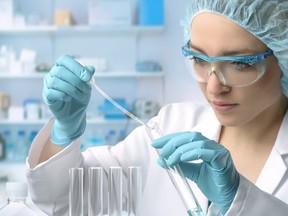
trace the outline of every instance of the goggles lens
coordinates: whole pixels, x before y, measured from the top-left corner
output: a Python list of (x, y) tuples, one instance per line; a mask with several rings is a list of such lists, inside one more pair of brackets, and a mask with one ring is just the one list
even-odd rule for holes
[(265, 59), (272, 55), (274, 53), (270, 50), (255, 55), (243, 56), (225, 56), (213, 58), (210, 58), (204, 55), (191, 51), (189, 47), (185, 46), (187, 48), (183, 47), (183, 52), (185, 56), (185, 61), (189, 71), (192, 72), (193, 77), (199, 82), (203, 83), (207, 83), (210, 77), (214, 73), (222, 85), (234, 87), (241, 87), (248, 86), (254, 83), (262, 77), (266, 70), (266, 64)]

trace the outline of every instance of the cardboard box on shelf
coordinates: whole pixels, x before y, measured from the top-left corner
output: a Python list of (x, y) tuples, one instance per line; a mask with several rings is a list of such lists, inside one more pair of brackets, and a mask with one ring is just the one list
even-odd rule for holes
[(57, 9), (56, 11), (55, 9), (54, 16), (54, 24), (58, 26), (70, 26), (75, 24), (75, 22), (71, 13), (69, 10), (61, 10)]

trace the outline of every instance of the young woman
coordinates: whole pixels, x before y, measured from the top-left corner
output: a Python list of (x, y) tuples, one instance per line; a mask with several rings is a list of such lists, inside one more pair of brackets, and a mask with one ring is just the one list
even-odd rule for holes
[[(170, 104), (162, 108), (158, 115), (149, 121), (158, 123), (165, 136), (152, 143), (155, 148), (160, 149), (161, 156), (167, 159), (168, 166), (179, 164), (190, 182), (203, 210), (208, 215), (254, 216), (259, 215), (288, 215), (288, 144), (287, 137), (288, 125), (287, 102), (288, 86), (288, 2), (284, 0), (273, 0), (268, 2), (264, 0), (190, 0), (187, 10), (187, 18), (184, 22), (185, 40), (183, 51), (189, 70), (198, 82), (200, 87), (210, 106), (193, 103), (184, 103)], [(44, 80), (43, 98), (53, 113), (55, 117), (46, 124), (34, 141), (27, 162), (27, 176), (33, 201), (48, 215), (66, 215), (68, 211), (68, 168), (73, 167), (84, 167), (86, 171), (91, 166), (102, 166), (107, 173), (110, 166), (122, 166), (125, 174), (128, 166), (134, 165), (142, 167), (143, 179), (143, 193), (142, 214), (146, 216), (171, 216), (187, 214), (164, 169), (156, 163), (158, 156), (148, 137), (144, 127), (138, 127), (124, 140), (113, 147), (96, 147), (80, 153), (78, 139), (85, 130), (85, 111), (90, 98), (91, 89), (87, 83), (95, 71), (90, 67), (84, 67), (68, 56), (62, 56)], [(197, 159), (201, 159), (201, 163), (190, 163)]]

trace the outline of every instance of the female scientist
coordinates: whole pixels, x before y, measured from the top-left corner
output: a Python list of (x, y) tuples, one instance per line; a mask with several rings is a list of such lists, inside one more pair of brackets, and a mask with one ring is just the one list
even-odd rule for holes
[[(187, 178), (192, 180), (191, 184), (203, 210), (209, 215), (254, 216), (270, 215), (285, 216), (288, 211), (288, 143), (287, 139), (288, 123), (288, 81), (288, 0), (190, 0), (187, 10), (187, 17), (183, 21), (185, 33), (185, 41), (183, 51), (189, 70), (197, 81), (210, 106), (192, 103), (170, 104), (161, 109), (158, 115), (149, 121), (158, 123), (165, 136), (151, 143), (143, 126), (138, 127), (124, 140), (113, 147), (95, 147), (81, 153), (79, 138), (85, 130), (85, 111), (90, 99), (91, 88), (88, 83), (94, 72), (93, 67), (84, 67), (67, 56), (60, 57), (51, 71), (45, 78), (44, 83), (43, 98), (53, 113), (55, 117), (46, 124), (35, 139), (31, 148), (27, 162), (27, 175), (31, 196), (36, 204), (49, 215), (68, 215), (68, 168), (79, 167), (102, 166), (107, 174), (109, 166), (121, 166), (125, 172), (128, 165), (141, 166), (143, 174), (143, 216), (174, 216), (187, 215), (183, 206), (164, 169), (156, 163), (158, 156), (154, 148), (158, 148), (162, 156), (166, 158), (169, 165), (179, 164)], [(202, 163), (188, 163), (196, 159), (202, 159)]]

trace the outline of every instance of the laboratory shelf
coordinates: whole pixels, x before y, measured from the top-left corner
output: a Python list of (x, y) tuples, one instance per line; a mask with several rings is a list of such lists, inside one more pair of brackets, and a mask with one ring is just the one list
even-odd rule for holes
[[(122, 71), (108, 71), (110, 72), (96, 73), (95, 72), (95, 76), (99, 78), (138, 78), (161, 77), (165, 76), (163, 72), (148, 72), (150, 71), (144, 72), (138, 72), (130, 71), (132, 72), (126, 71), (128, 72)], [(29, 79), (33, 78), (38, 79), (36, 78), (42, 79), (48, 73), (40, 73), (34, 72), (36, 73), (18, 74), (14, 74), (4, 73), (0, 74), (0, 79)]]
[(16, 74), (15, 74), (4, 73), (0, 74), (0, 79), (28, 79), (41, 78), (41, 79), (47, 74), (45, 73), (38, 73)]
[(21, 126), (30, 125), (42, 125), (46, 123), (48, 121), (44, 119), (34, 120), (13, 120), (1, 119), (0, 122), (0, 126), (3, 125), (1, 126), (5, 125), (3, 126), (12, 125), (18, 125), (16, 126), (23, 125)]
[[(11, 120), (1, 119), (0, 122), (0, 126), (5, 126), (9, 125), (13, 126), (13, 125), (17, 126), (22, 125), (22, 126), (29, 125), (45, 125), (43, 124), (47, 123), (48, 119), (30, 120)], [(129, 118), (125, 119), (106, 119), (98, 117), (99, 118), (88, 118), (87, 120), (87, 124), (102, 124), (100, 125), (109, 124), (125, 124), (128, 122), (126, 121), (131, 121), (131, 123), (137, 123), (135, 122), (130, 120)], [(146, 121), (144, 120), (143, 120), (144, 122)]]
[(19, 34), (35, 35), (40, 34), (49, 34), (57, 36), (62, 35), (67, 35), (67, 33), (70, 37), (72, 32), (74, 36), (76, 34), (82, 35), (80, 34), (100, 34), (115, 33), (120, 34), (118, 33), (129, 34), (143, 34), (147, 33), (152, 34), (159, 34), (163, 32), (164, 28), (163, 26), (114, 26), (109, 26), (28, 26), (18, 27), (0, 28), (0, 35), (14, 35), (19, 36)]

